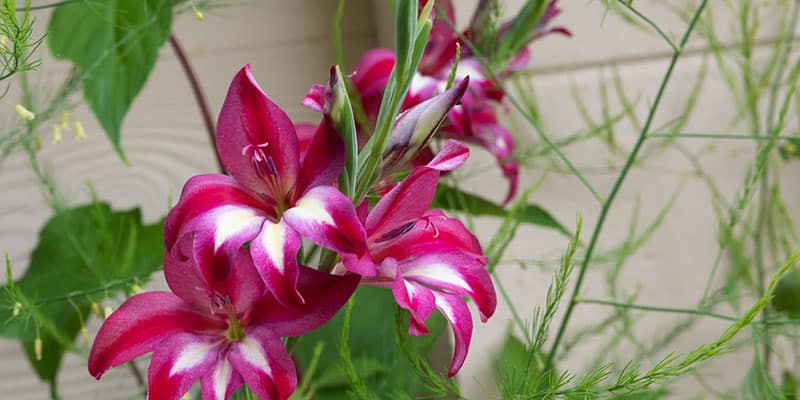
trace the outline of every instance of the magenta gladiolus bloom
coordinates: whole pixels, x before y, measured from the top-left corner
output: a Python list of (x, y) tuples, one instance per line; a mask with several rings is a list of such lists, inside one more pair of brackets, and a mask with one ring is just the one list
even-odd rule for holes
[[(441, 135), (477, 144), (485, 148), (493, 154), (509, 185), (505, 201), (509, 201), (515, 196), (518, 186), (519, 165), (513, 155), (514, 141), (509, 131), (498, 123), (494, 106), (503, 100), (503, 94), (491, 79), (485, 75), (479, 62), (449, 25), (440, 18), (435, 18), (430, 38), (404, 103), (403, 108), (410, 108), (444, 90), (453, 64), (456, 60), (456, 44), (461, 43), (461, 58), (456, 71), (456, 78), (471, 77), (469, 89), (463, 97), (461, 105), (452, 109), (444, 126), (440, 129)], [(352, 80), (361, 97), (363, 108), (368, 118), (374, 120), (377, 115), (384, 90), (395, 61), (395, 54), (389, 49), (374, 49), (365, 54), (357, 65)], [(563, 27), (548, 28), (548, 24), (560, 13), (556, 0), (552, 0), (529, 40), (534, 40), (550, 33), (571, 34)], [(507, 78), (528, 64), (530, 57), (529, 50), (525, 47), (508, 62), (504, 70), (497, 72), (500, 78)], [(451, 1), (441, 0), (436, 3), (437, 9), (446, 11), (446, 18), (454, 22), (455, 12)], [(474, 39), (481, 34), (472, 27), (463, 33), (467, 38)], [(511, 26), (509, 21), (501, 27), (500, 36)], [(428, 0), (420, 0), (420, 8), (426, 4)]]
[(170, 212), (165, 224), (165, 241), (168, 252), (185, 234), (196, 234), (195, 258), (202, 264), (221, 258), (230, 260), (246, 242), (254, 264), (267, 287), (282, 304), (289, 305), (304, 301), (297, 287), (298, 269), (296, 258), (302, 238), (335, 251), (362, 254), (365, 250), (365, 232), (349, 199), (332, 185), (343, 169), (345, 154), (342, 139), (324, 119), (313, 132), (306, 126), (301, 127), (302, 138), (284, 111), (268, 98), (252, 77), (249, 66), (245, 66), (233, 79), (219, 117), (216, 138), (218, 155), (230, 176), (211, 174), (195, 176), (185, 184), (180, 200)]
[[(434, 159), (426, 165), (418, 167), (379, 201), (369, 212), (364, 221), (368, 236), (368, 256), (377, 269), (377, 275), (363, 278), (362, 283), (390, 287), (398, 304), (410, 312), (409, 334), (418, 336), (427, 333), (425, 321), (437, 308), (451, 324), (455, 340), (455, 351), (449, 370), (450, 377), (461, 368), (467, 355), (473, 326), (471, 315), (462, 296), (467, 296), (474, 301), (484, 322), (495, 312), (496, 297), (491, 279), (485, 267), (487, 261), (476, 238), (462, 223), (438, 210), (428, 210), (436, 190), (440, 172), (454, 170), (468, 158), (468, 148), (455, 140), (448, 140)], [(349, 255), (342, 255), (345, 261)]]
[(200, 380), (204, 400), (225, 400), (244, 383), (261, 399), (287, 399), (295, 389), (297, 381), (295, 367), (280, 338), (300, 335), (315, 329), (331, 318), (352, 294), (359, 282), (356, 276), (333, 276), (299, 266), (297, 287), (304, 295), (305, 303), (294, 307), (285, 306), (266, 290), (247, 251), (241, 248), (230, 262), (220, 259), (198, 265), (193, 257), (197, 246), (203, 245), (188, 234), (165, 256), (164, 269), (167, 282), (172, 292), (147, 292), (131, 297), (109, 316), (98, 333), (89, 356), (89, 372), (98, 379), (109, 369), (147, 353), (153, 352), (148, 371), (148, 400), (177, 400), (189, 390), (195, 381)]

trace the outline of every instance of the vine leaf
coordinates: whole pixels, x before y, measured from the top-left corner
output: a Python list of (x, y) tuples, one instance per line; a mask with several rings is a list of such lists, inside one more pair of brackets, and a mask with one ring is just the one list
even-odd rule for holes
[[(142, 224), (140, 210), (114, 211), (106, 203), (96, 203), (62, 211), (53, 216), (40, 231), (38, 245), (33, 251), (28, 269), (22, 278), (6, 285), (5, 296), (0, 298), (0, 335), (20, 341), (31, 364), (38, 376), (51, 385), (51, 392), (56, 399), (56, 377), (64, 354), (66, 350), (82, 351), (73, 342), (89, 316), (92, 303), (130, 288), (136, 282), (142, 283), (163, 264), (163, 220), (149, 225)], [(41, 338), (41, 358), (37, 360), (35, 342), (37, 335)], [(18, 316), (14, 316), (15, 305), (18, 301), (22, 306)]]
[[(488, 216), (505, 217), (510, 213), (502, 206), (480, 196), (462, 191), (456, 188), (440, 183), (431, 206), (433, 208), (441, 208), (447, 210), (459, 211), (476, 216)], [(559, 222), (547, 211), (538, 205), (531, 204), (523, 207), (525, 208), (520, 214), (519, 222), (556, 230), (568, 237), (572, 237), (572, 233)]]
[(82, 72), (84, 97), (123, 161), (127, 162), (121, 146), (121, 124), (133, 101), (144, 85), (157, 60), (159, 50), (169, 36), (173, 17), (171, 0), (146, 0), (140, 1), (118, 0), (89, 0), (62, 4), (55, 8), (48, 27), (48, 43), (53, 56), (70, 61)]

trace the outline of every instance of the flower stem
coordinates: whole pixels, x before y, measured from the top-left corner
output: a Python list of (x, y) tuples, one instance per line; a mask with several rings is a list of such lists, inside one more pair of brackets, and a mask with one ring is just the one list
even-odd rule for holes
[(175, 35), (176, 34), (170, 34), (170, 43), (179, 61), (190, 84), (194, 96), (201, 113), (202, 117), (210, 143), (212, 146), (218, 168), (221, 173), (225, 172), (224, 167), (216, 151), (215, 130), (214, 120), (210, 111), (205, 95), (197, 77), (196, 73), (190, 62), (186, 53)]
[(546, 360), (545, 371), (550, 369), (575, 307), (578, 303), (578, 297), (589, 265), (612, 204), (620, 189), (642, 146), (648, 135), (649, 130), (671, 77), (675, 66), (687, 42), (689, 37), (697, 23), (702, 12), (707, 4), (707, 0), (703, 0), (697, 9), (681, 40), (680, 44), (674, 51), (653, 103), (637, 140), (611, 190), (606, 200), (603, 204), (597, 223), (595, 227), (584, 258), (579, 270), (578, 276), (568, 305)]

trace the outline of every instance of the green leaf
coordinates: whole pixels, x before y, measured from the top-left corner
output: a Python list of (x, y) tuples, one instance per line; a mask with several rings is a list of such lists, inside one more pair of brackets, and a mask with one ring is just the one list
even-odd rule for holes
[[(501, 206), (489, 200), (474, 194), (464, 192), (456, 188), (439, 183), (436, 195), (430, 207), (462, 212), (476, 216), (487, 216), (506, 217), (509, 212)], [(524, 210), (521, 214), (520, 222), (539, 226), (556, 230), (569, 237), (573, 235), (548, 212), (538, 205), (530, 204)]]
[(506, 33), (502, 37), (498, 47), (499, 62), (504, 63), (511, 59), (517, 52), (529, 42), (536, 29), (538, 23), (544, 14), (548, 6), (549, 0), (528, 0), (514, 19)]
[[(367, 286), (361, 286), (354, 295), (354, 301), (350, 316), (350, 328), (349, 335), (350, 351), (355, 369), (359, 376), (365, 383), (369, 392), (379, 394), (381, 398), (391, 398), (390, 393), (422, 393), (422, 386), (407, 358), (398, 348), (396, 341), (394, 309), (396, 305), (390, 289)], [(341, 367), (337, 348), (344, 319), (344, 309), (330, 321), (317, 330), (303, 336), (294, 348), (293, 356), (296, 360), (302, 377), (314, 357), (314, 350), (318, 343), (324, 343), (322, 354), (318, 361), (317, 376), (310, 385), (314, 393), (309, 398), (328, 400), (348, 398), (349, 380)], [(412, 347), (420, 353), (426, 355), (430, 353), (436, 340), (444, 331), (446, 324), (444, 320), (438, 313), (434, 313), (427, 322), (429, 332), (426, 336), (410, 338)]]
[(159, 50), (170, 34), (172, 19), (172, 0), (87, 0), (62, 4), (55, 8), (48, 27), (48, 41), (51, 51), (56, 58), (70, 60), (82, 72), (84, 97), (122, 159), (125, 160), (120, 138), (122, 122), (134, 99), (142, 88), (155, 64)]
[[(139, 209), (115, 212), (107, 204), (97, 203), (62, 211), (51, 218), (40, 232), (38, 244), (32, 254), (30, 264), (24, 276), (7, 288), (6, 295), (0, 299), (0, 321), (7, 321), (0, 329), (0, 335), (20, 340), (31, 364), (40, 378), (49, 382), (54, 395), (58, 370), (65, 350), (79, 351), (72, 343), (89, 316), (91, 304), (130, 288), (134, 284), (144, 282), (162, 263), (164, 249), (162, 239), (163, 221), (148, 225), (142, 223)], [(42, 360), (36, 360), (33, 344), (38, 333), (42, 341)], [(23, 306), (19, 316), (12, 317), (15, 302), (21, 302)], [(18, 296), (8, 295), (17, 291)]]

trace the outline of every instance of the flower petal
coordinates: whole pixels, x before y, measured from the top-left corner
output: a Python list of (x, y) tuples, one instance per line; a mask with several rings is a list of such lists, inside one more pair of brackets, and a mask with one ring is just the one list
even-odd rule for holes
[(169, 336), (181, 332), (225, 330), (226, 322), (199, 313), (187, 305), (181, 298), (166, 292), (149, 292), (132, 296), (105, 320), (96, 337), (89, 355), (88, 368), (91, 375), (98, 379), (109, 369), (154, 350), (156, 346)]
[(496, 308), (496, 296), (492, 282), (484, 263), (477, 259), (471, 254), (460, 251), (453, 250), (451, 251), (434, 252), (419, 255), (400, 264), (401, 272), (405, 279), (420, 283), (428, 287), (436, 288), (460, 295), (469, 296), (477, 305), (484, 323), (493, 314)]
[(421, 103), (405, 111), (398, 116), (393, 127), (391, 135), (383, 154), (385, 170), (392, 171), (394, 166), (406, 166), (429, 141), (446, 119), (449, 111), (455, 106), (465, 93), (469, 84), (469, 77), (466, 77), (452, 88)]
[(377, 261), (390, 257), (400, 260), (404, 260), (425, 253), (455, 250), (469, 253), (476, 259), (485, 264), (486, 260), (482, 255), (482, 250), (478, 240), (458, 219), (448, 217), (440, 210), (427, 210), (420, 219), (414, 222), (412, 227), (392, 240), (375, 243), (370, 247), (371, 254)]
[[(245, 65), (232, 80), (218, 119), (216, 138), (217, 151), (226, 170), (241, 184), (251, 190), (275, 198), (283, 197), (294, 185), (299, 169), (299, 150), (297, 137), (292, 122), (283, 110), (269, 98), (259, 86), (251, 74), (249, 65)], [(258, 166), (254, 165), (254, 156), (259, 156), (259, 162), (269, 162), (277, 175), (278, 186), (266, 185)]]
[(421, 336), (428, 332), (425, 322), (432, 312), (435, 305), (435, 300), (431, 289), (422, 286), (405, 280), (401, 273), (397, 273), (392, 287), (392, 291), (399, 306), (409, 311), (409, 334), (415, 336)]
[(468, 353), (471, 337), (473, 325), (470, 313), (463, 299), (459, 296), (436, 291), (432, 291), (435, 299), (435, 306), (448, 321), (452, 329), (454, 336), (454, 353), (448, 373), (449, 378), (454, 376), (462, 367)]
[(301, 245), (301, 239), (296, 232), (283, 221), (276, 223), (265, 221), (260, 234), (250, 243), (250, 253), (252, 257), (252, 262), (269, 291), (283, 304), (289, 305), (303, 302), (302, 295), (297, 291), (298, 267), (296, 259), (298, 251)]
[(272, 205), (255, 196), (237, 183), (234, 179), (228, 176), (217, 174), (205, 174), (195, 176), (189, 179), (184, 186), (178, 203), (170, 210), (165, 222), (164, 238), (167, 251), (171, 251), (177, 241), (184, 235), (193, 231), (209, 232), (216, 248), (220, 247), (237, 235), (248, 229), (242, 225), (251, 226), (260, 225), (259, 221), (249, 221), (255, 218), (263, 218), (263, 214), (275, 215), (275, 211)]
[(297, 183), (293, 191), (294, 200), (299, 198), (312, 188), (321, 185), (330, 185), (336, 181), (345, 164), (345, 152), (344, 143), (339, 134), (332, 125), (330, 119), (326, 117), (320, 123), (309, 145), (307, 153), (304, 157)]
[(283, 220), (303, 237), (319, 245), (339, 252), (363, 254), (366, 248), (366, 234), (363, 226), (356, 215), (355, 208), (347, 197), (332, 186), (318, 186), (311, 189), (296, 202), (293, 207), (286, 211), (283, 215)]
[(193, 383), (205, 375), (215, 367), (219, 359), (219, 346), (223, 339), (213, 337), (197, 335), (189, 333), (177, 333), (162, 342), (154, 352), (148, 370), (148, 399), (178, 400), (192, 387)]
[(202, 377), (201, 382), (202, 400), (227, 400), (238, 388), (242, 386), (243, 382), (241, 375), (235, 371), (226, 356), (220, 357), (214, 368)]
[(264, 324), (281, 337), (301, 335), (317, 328), (332, 318), (353, 293), (358, 285), (360, 277), (352, 274), (343, 276), (329, 274), (317, 271), (300, 265), (297, 289), (304, 295), (305, 304), (288, 307), (281, 304), (275, 299), (270, 296), (266, 296), (252, 308), (249, 318), (250, 326)]
[(302, 98), (301, 104), (311, 110), (316, 112), (323, 113), (325, 108), (326, 100), (327, 86), (323, 85), (315, 84), (309, 90), (303, 99)]
[(297, 383), (297, 377), (294, 364), (278, 335), (264, 326), (252, 328), (247, 330), (243, 339), (232, 344), (228, 357), (234, 369), (240, 374), (250, 390), (261, 399), (274, 399), (285, 400), (293, 393)]
[(410, 223), (420, 218), (428, 208), (435, 194), (440, 171), (447, 171), (458, 167), (465, 161), (469, 154), (468, 148), (456, 140), (448, 140), (444, 145), (441, 151), (426, 165), (415, 168), (401, 183), (396, 186), (380, 200), (370, 212), (366, 219), (365, 228), (369, 234), (370, 242), (388, 240), (393, 233)]

